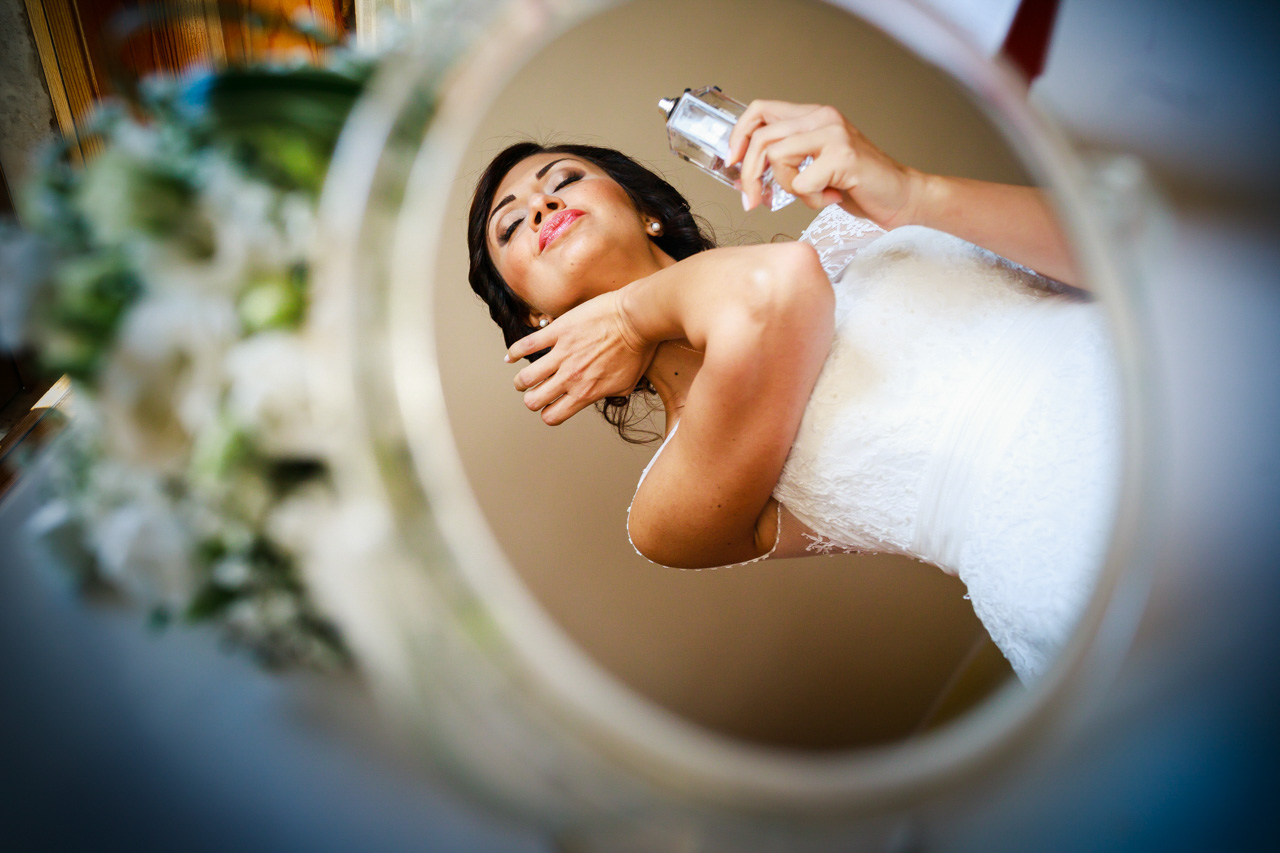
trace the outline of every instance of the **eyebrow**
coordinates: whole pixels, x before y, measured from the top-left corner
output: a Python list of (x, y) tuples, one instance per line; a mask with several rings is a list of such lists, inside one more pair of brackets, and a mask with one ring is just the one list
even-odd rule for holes
[[(491, 227), (493, 218), (502, 207), (515, 199), (514, 194), (509, 194), (496, 205), (491, 213), (489, 223)], [(574, 158), (562, 157), (547, 164), (538, 171), (535, 176), (538, 179), (543, 178), (548, 171), (556, 164), (565, 160)]]

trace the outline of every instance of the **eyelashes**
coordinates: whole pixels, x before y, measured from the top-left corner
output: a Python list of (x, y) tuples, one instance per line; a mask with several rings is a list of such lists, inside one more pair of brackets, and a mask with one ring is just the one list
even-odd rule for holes
[[(513, 221), (499, 237), (499, 245), (504, 245), (510, 240), (516, 229), (523, 220), (523, 216)], [(585, 174), (581, 172), (569, 172), (560, 182), (553, 191), (558, 192), (568, 185), (583, 178)]]
[(580, 172), (569, 172), (566, 176), (556, 187), (557, 192), (569, 184), (581, 179), (585, 175)]

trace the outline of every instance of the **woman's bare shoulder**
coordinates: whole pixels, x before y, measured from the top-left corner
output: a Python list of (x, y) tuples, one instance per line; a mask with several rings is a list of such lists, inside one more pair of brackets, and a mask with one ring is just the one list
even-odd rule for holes
[(663, 565), (699, 568), (735, 563), (761, 556), (758, 522), (771, 497), (817, 377), (829, 349), (834, 326), (831, 289), (811, 247), (795, 242), (758, 247), (776, 255), (785, 252), (784, 264), (747, 265), (748, 273), (766, 278), (755, 285), (779, 295), (758, 301), (749, 311), (720, 313), (707, 327), (702, 364), (691, 383), (680, 420), (633, 502), (632, 537), (641, 552)]

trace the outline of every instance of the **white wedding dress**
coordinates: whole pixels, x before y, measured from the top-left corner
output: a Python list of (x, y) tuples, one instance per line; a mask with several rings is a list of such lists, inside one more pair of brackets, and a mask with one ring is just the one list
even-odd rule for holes
[[(1118, 482), (1120, 418), (1118, 383), (1104, 319), (1098, 306), (985, 249), (936, 230), (911, 225), (888, 232), (833, 205), (822, 211), (800, 238), (816, 246), (836, 292), (835, 337), (772, 496), (817, 534), (810, 549), (824, 553), (858, 551), (907, 555), (933, 564), (963, 580), (978, 617), (1024, 683), (1043, 671), (1063, 644), (1089, 597), (1107, 542)], [(677, 423), (645, 469), (640, 483), (678, 428)]]

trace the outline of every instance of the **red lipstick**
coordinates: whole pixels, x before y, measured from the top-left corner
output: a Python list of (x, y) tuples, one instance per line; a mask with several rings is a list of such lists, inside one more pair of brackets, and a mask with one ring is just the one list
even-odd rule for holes
[(540, 252), (563, 232), (571, 223), (584, 214), (584, 211), (576, 209), (567, 209), (555, 212), (544, 221), (539, 231), (539, 248)]

